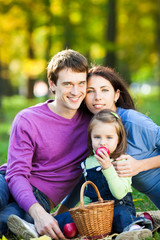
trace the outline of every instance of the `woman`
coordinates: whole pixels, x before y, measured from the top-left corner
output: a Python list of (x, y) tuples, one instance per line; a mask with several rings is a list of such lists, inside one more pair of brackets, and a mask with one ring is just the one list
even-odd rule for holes
[[(127, 137), (127, 155), (123, 155), (116, 160), (119, 160), (113, 163), (113, 164), (117, 172), (120, 177), (126, 177), (133, 176), (132, 181), (133, 181), (132, 186), (139, 191), (147, 195), (160, 210), (160, 203), (159, 199), (160, 191), (160, 127), (155, 124), (151, 119), (140, 113), (135, 110), (134, 104), (132, 99), (123, 80), (119, 76), (114, 70), (106, 67), (98, 66), (90, 69), (88, 77), (88, 82), (86, 100), (85, 98), (86, 105), (90, 111), (94, 114), (102, 110), (107, 108), (117, 112), (120, 116), (124, 125)], [(119, 161), (125, 157), (126, 161)]]

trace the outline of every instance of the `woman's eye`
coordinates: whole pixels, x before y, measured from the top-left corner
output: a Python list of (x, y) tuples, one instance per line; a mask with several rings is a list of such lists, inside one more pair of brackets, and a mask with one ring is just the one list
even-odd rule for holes
[(102, 89), (103, 92), (108, 92), (110, 90), (106, 89)]
[(92, 90), (87, 90), (87, 94), (90, 93), (95, 92)]

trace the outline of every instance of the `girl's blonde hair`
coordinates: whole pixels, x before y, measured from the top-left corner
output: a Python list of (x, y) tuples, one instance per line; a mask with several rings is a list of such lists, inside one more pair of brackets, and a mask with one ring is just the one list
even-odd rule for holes
[(90, 122), (89, 126), (88, 127), (88, 148), (90, 152), (89, 155), (93, 155), (93, 150), (92, 146), (91, 133), (94, 126), (96, 125), (97, 121), (100, 121), (104, 123), (111, 123), (115, 126), (118, 137), (118, 144), (116, 150), (111, 154), (111, 158), (115, 159), (121, 155), (122, 154), (124, 154), (126, 149), (127, 143), (125, 130), (121, 120), (119, 116), (117, 113), (109, 109), (105, 109), (94, 115)]

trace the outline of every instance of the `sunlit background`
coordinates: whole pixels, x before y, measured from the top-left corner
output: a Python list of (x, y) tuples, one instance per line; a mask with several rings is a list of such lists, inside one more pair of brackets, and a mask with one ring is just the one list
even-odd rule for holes
[(43, 81), (47, 83), (46, 72), (47, 65), (53, 55), (58, 52), (66, 48), (71, 48), (78, 51), (86, 56), (90, 63), (108, 65), (115, 68), (119, 71), (122, 77), (130, 84), (133, 91), (137, 91), (143, 94), (148, 94), (159, 85), (160, 80), (159, 71), (160, 65), (159, 61), (160, 35), (160, 5), (159, 0), (136, 0), (132, 1), (128, 0), (82, 0), (80, 1), (70, 0), (0, 0), (0, 102), (3, 96), (11, 96), (15, 94), (25, 95), (28, 98), (38, 97), (43, 95), (47, 95), (46, 85), (40, 85)]

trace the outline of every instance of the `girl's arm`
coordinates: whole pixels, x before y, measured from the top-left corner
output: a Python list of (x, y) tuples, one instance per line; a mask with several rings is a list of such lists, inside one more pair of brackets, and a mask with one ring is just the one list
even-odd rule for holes
[(120, 178), (117, 174), (112, 164), (108, 169), (102, 170), (103, 173), (108, 183), (109, 187), (110, 190), (113, 196), (118, 199), (122, 199), (128, 192), (132, 192), (131, 185), (131, 177)]
[(109, 188), (113, 196), (118, 199), (122, 199), (128, 192), (132, 192), (131, 185), (131, 178), (120, 178), (117, 174), (115, 169), (112, 164), (110, 159), (108, 153), (105, 153), (107, 152), (103, 150), (98, 154), (100, 155), (95, 155), (95, 157), (103, 169), (102, 171), (108, 183), (109, 187)]

